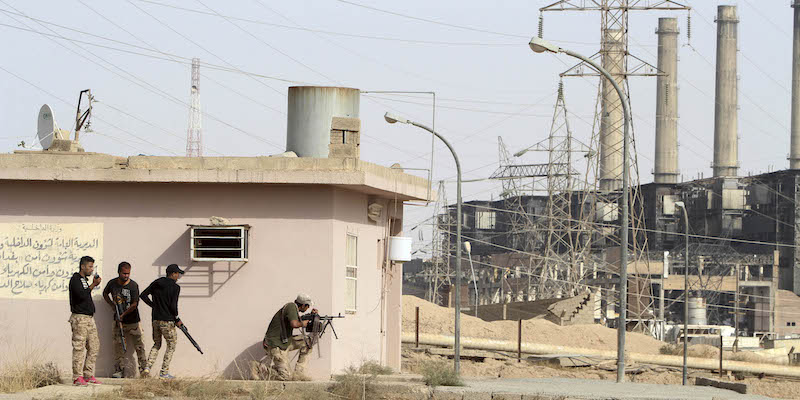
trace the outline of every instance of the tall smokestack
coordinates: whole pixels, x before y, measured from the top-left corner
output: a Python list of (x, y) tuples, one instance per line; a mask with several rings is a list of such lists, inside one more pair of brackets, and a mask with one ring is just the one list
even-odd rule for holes
[(654, 179), (655, 183), (662, 183), (673, 184), (678, 182), (679, 171), (678, 166), (677, 113), (677, 72), (678, 24), (676, 18), (659, 18), (657, 31), (658, 39), (658, 69), (664, 74), (657, 77), (657, 89), (655, 143), (655, 158)]
[[(620, 98), (613, 86), (604, 78), (602, 84), (602, 114), (600, 132), (600, 191), (612, 191), (621, 189), (622, 185), (623, 155), (623, 112)], [(615, 29), (609, 29), (604, 32), (604, 55), (602, 61), (603, 66), (612, 76), (621, 87), (624, 83), (624, 48), (622, 31)]]
[(800, 0), (794, 0), (792, 7), (794, 8), (793, 43), (792, 72), (792, 93), (791, 112), (790, 155), (789, 157), (791, 169), (800, 169)]
[(738, 168), (738, 131), (737, 127), (738, 111), (737, 72), (737, 49), (738, 27), (737, 6), (718, 6), (717, 27), (716, 87), (715, 98), (715, 117), (713, 173), (714, 177), (737, 176)]

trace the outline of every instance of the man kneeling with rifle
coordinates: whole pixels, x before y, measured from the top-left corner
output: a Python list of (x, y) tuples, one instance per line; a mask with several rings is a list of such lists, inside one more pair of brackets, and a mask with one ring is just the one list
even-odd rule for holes
[[(300, 313), (306, 312), (313, 303), (308, 295), (300, 293), (294, 302), (287, 303), (275, 313), (270, 323), (262, 343), (266, 353), (262, 364), (257, 366), (258, 370), (253, 372), (254, 379), (295, 380), (306, 380), (310, 379), (305, 373), (307, 359), (313, 347), (313, 343), (306, 340), (305, 335), (293, 335), (293, 329), (304, 329), (310, 320), (300, 318)], [(295, 350), (300, 350), (293, 377), (289, 367), (289, 360), (288, 353)], [(310, 313), (317, 313), (317, 309), (312, 309)]]

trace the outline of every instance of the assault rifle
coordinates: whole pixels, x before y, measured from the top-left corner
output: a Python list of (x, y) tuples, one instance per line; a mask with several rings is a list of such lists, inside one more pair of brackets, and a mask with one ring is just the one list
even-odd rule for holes
[(195, 348), (202, 354), (203, 354), (203, 352), (199, 345), (188, 332), (188, 329), (184, 323), (182, 323), (179, 327), (179, 328), (185, 335)]
[(120, 307), (122, 304), (122, 298), (119, 296), (115, 296), (114, 308), (115, 312), (115, 317), (119, 331), (122, 346), (123, 350), (123, 354), (127, 352), (126, 340), (125, 339), (125, 334), (121, 317)]

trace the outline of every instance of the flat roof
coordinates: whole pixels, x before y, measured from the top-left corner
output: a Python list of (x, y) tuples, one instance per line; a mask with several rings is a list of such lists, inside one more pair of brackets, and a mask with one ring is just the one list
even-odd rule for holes
[(435, 192), (431, 191), (427, 179), (405, 173), (401, 170), (386, 167), (352, 158), (318, 158), (258, 156), (254, 157), (197, 157), (141, 156), (122, 157), (99, 153), (79, 152), (19, 151), (9, 154), (0, 154), (0, 181), (51, 181), (133, 183), (180, 183), (329, 185), (400, 200), (429, 200), (428, 196), (435, 197)]

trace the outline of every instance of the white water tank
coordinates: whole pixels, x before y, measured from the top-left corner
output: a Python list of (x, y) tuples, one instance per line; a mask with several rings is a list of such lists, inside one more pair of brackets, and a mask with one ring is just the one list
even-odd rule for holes
[(343, 117), (358, 118), (360, 105), (360, 90), (352, 88), (312, 86), (295, 86), (288, 89), (288, 106), (286, 151), (293, 151), (299, 157), (328, 158), (329, 153), (331, 123), (332, 117)]
[(389, 260), (397, 262), (406, 262), (411, 261), (412, 245), (412, 238), (406, 237), (392, 236), (389, 240)]
[(688, 324), (693, 325), (707, 325), (706, 308), (706, 304), (704, 298), (693, 297), (689, 297), (689, 310), (688, 308), (689, 315), (689, 319)]

